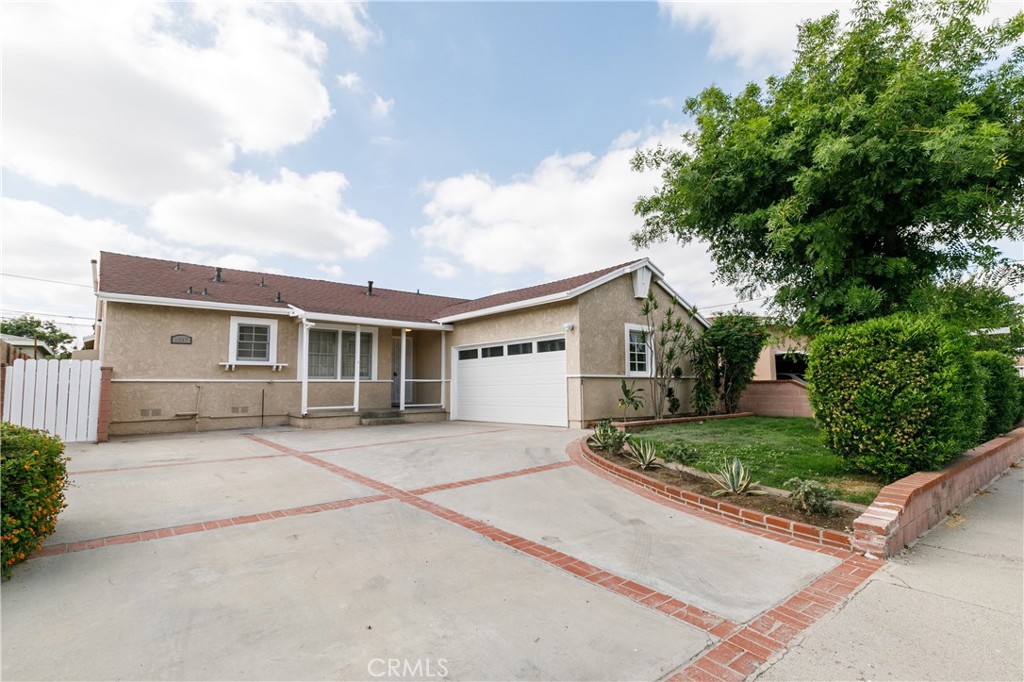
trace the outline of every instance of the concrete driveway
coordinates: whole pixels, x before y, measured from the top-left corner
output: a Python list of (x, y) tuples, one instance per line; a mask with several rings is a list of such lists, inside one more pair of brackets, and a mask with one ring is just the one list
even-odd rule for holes
[(743, 679), (849, 594), (882, 564), (833, 550), (799, 547), (784, 537), (729, 527), (606, 479), (571, 453), (582, 431), (455, 422), (325, 431), (272, 430), (125, 439), (104, 445), (69, 445), (73, 484), (55, 536), (2, 587), (3, 679), (191, 679), (333, 679), (578, 680)]

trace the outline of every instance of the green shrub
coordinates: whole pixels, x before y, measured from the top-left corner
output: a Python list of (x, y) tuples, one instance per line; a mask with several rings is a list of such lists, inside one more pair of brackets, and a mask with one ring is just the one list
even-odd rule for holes
[(998, 351), (989, 350), (975, 352), (975, 358), (983, 372), (986, 409), (982, 440), (988, 440), (1013, 429), (1020, 411), (1021, 401), (1019, 380), (1013, 359)]
[(2, 496), (2, 513), (0, 517), (0, 552), (2, 559), (0, 573), (4, 579), (9, 578), (12, 566), (27, 558), (54, 531), (58, 514), (66, 506), (64, 492), (67, 485), (66, 462), (63, 442), (44, 431), (34, 430), (4, 422), (0, 427), (0, 492)]
[(786, 481), (785, 485), (792, 489), (789, 494), (789, 499), (796, 508), (806, 513), (813, 513), (831, 516), (838, 514), (838, 509), (833, 503), (837, 495), (829, 488), (820, 482), (812, 480), (805, 480), (795, 477)]
[(870, 320), (824, 333), (811, 344), (808, 369), (809, 397), (824, 436), (826, 446), (860, 469), (892, 481), (918, 470), (935, 470), (978, 443), (985, 413), (980, 374), (966, 333), (933, 318), (900, 315)]
[(629, 452), (626, 456), (642, 470), (660, 467), (660, 465), (657, 461), (658, 453), (655, 443), (651, 440), (631, 435), (627, 440)]
[(743, 464), (739, 458), (733, 458), (731, 465), (725, 462), (718, 469), (718, 474), (710, 474), (711, 478), (719, 485), (719, 489), (711, 494), (715, 497), (728, 494), (741, 494), (760, 495), (767, 494), (762, 490), (750, 487), (760, 485), (760, 482), (751, 483), (751, 474), (749, 469)]
[(720, 408), (726, 413), (737, 413), (740, 398), (753, 377), (756, 364), (768, 336), (764, 326), (755, 316), (739, 313), (730, 313), (712, 318), (711, 326), (692, 342), (689, 349), (692, 370), (695, 378), (692, 400), (696, 412), (701, 415), (708, 414)]
[(627, 434), (613, 426), (610, 420), (601, 420), (595, 424), (595, 433), (590, 437), (588, 441), (591, 446), (612, 454), (619, 454), (625, 445)]
[(681, 441), (677, 441), (664, 444), (659, 444), (658, 456), (667, 461), (688, 465), (697, 461), (701, 456), (701, 451), (693, 444)]

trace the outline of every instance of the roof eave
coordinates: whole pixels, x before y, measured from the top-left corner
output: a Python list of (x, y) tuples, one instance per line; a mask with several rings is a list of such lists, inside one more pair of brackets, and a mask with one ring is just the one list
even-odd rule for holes
[[(107, 292), (99, 291), (96, 296), (101, 300), (112, 302), (175, 307), (232, 312), (266, 314), (287, 317), (295, 316), (293, 307), (284, 308), (226, 303), (214, 301), (196, 301), (172, 298)], [(389, 326), (413, 329), (451, 331), (453, 327), (435, 322), (429, 322), (341, 315), (311, 311), (303, 311), (309, 320), (315, 321), (374, 326)]]
[(573, 299), (614, 279), (633, 272), (643, 266), (649, 267), (659, 278), (665, 275), (646, 258), (644, 258), (605, 274), (573, 289), (557, 293), (454, 315), (437, 318), (438, 323), (451, 323), (486, 316)]

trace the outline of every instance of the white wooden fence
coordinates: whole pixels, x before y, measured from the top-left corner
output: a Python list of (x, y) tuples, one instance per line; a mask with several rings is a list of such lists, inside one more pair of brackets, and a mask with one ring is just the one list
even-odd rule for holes
[(67, 442), (82, 441), (96, 441), (97, 434), (101, 376), (99, 360), (18, 360), (6, 368), (3, 420), (27, 427), (46, 430)]

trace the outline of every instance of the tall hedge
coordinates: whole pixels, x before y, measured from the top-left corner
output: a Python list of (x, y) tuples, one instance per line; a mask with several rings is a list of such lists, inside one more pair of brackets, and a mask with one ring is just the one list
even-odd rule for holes
[(691, 365), (695, 376), (695, 384), (692, 398), (695, 410), (699, 414), (708, 414), (719, 408), (726, 413), (737, 413), (740, 399), (753, 377), (756, 364), (766, 340), (767, 334), (763, 324), (753, 315), (736, 312), (715, 316), (711, 321), (711, 326), (690, 344)]
[(978, 443), (985, 412), (981, 378), (967, 334), (934, 318), (900, 315), (871, 320), (821, 334), (810, 346), (808, 368), (809, 397), (829, 448), (857, 467), (891, 481), (919, 470), (935, 470)]
[(988, 440), (1013, 429), (1020, 409), (1021, 399), (1017, 371), (1013, 360), (1003, 353), (993, 350), (975, 352), (975, 357), (983, 374), (986, 409), (982, 440)]
[(0, 503), (2, 509), (0, 516), (0, 573), (5, 580), (10, 577), (12, 567), (29, 556), (55, 529), (58, 514), (66, 506), (64, 495), (67, 483), (66, 460), (62, 440), (43, 431), (34, 430), (4, 422), (0, 426)]

